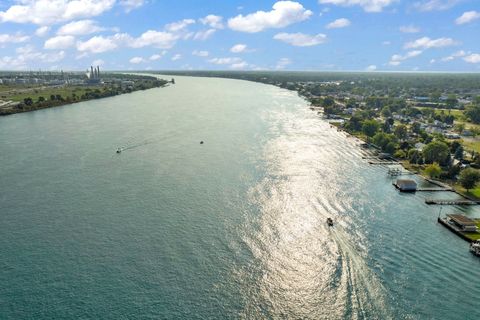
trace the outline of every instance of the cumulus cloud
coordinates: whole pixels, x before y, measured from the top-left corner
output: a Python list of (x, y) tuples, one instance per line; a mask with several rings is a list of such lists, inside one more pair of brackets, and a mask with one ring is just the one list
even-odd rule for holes
[(91, 20), (78, 20), (80, 21), (76, 21), (66, 24), (59, 28), (57, 32), (58, 35), (85, 35), (97, 32), (104, 30), (104, 29), (98, 26), (95, 21)]
[(181, 59), (182, 57), (182, 55), (180, 54), (175, 54), (171, 59), (172, 61), (176, 61)]
[(455, 23), (459, 25), (469, 23), (475, 20), (480, 19), (480, 12), (474, 11), (468, 11), (466, 12), (465, 12), (459, 17), (455, 20)]
[(273, 38), (295, 46), (305, 47), (318, 45), (323, 43), (327, 40), (327, 36), (324, 34), (311, 35), (300, 33), (277, 33)]
[(399, 29), (400, 32), (405, 33), (417, 33), (421, 31), (421, 29), (413, 25), (409, 25), (407, 26), (401, 26)]
[(223, 17), (216, 15), (210, 14), (203, 18), (199, 19), (200, 23), (207, 25), (212, 28), (218, 29), (222, 29), (224, 28), (222, 20), (223, 20)]
[(29, 63), (33, 63), (33, 67), (38, 67), (39, 63), (54, 63), (60, 61), (64, 59), (66, 55), (64, 51), (44, 53), (30, 45), (25, 46), (17, 48), (15, 56), (5, 56), (0, 59), (0, 68), (17, 69), (26, 69), (29, 67)]
[(133, 64), (138, 64), (142, 63), (146, 61), (144, 58), (140, 57), (136, 56), (138, 57), (134, 57), (129, 60), (130, 63)]
[(395, 66), (400, 65), (402, 61), (418, 56), (424, 52), (420, 50), (414, 50), (408, 52), (404, 55), (396, 54), (392, 56), (389, 62), (390, 65)]
[(125, 34), (117, 34), (111, 37), (95, 36), (85, 41), (78, 41), (76, 45), (78, 51), (89, 53), (100, 53), (110, 51), (115, 49), (119, 47), (120, 43), (122, 42), (122, 38), (129, 37)]
[(357, 5), (362, 7), (366, 12), (380, 12), (386, 7), (397, 1), (398, 0), (319, 0), (319, 4), (331, 4), (343, 6), (353, 6)]
[(35, 35), (39, 37), (43, 37), (47, 35), (50, 30), (50, 27), (46, 26), (42, 26), (42, 27), (37, 28), (35, 32)]
[(97, 59), (95, 60), (90, 64), (93, 66), (101, 66), (105, 64), (105, 61), (101, 59)]
[(463, 50), (460, 50), (454, 53), (449, 56), (442, 58), (441, 61), (446, 62), (451, 61), (457, 58), (465, 57), (469, 52), (468, 53)]
[(246, 44), (235, 44), (230, 50), (230, 52), (235, 53), (241, 53), (249, 51), (249, 50)]
[(75, 38), (72, 36), (57, 36), (49, 39), (45, 41), (44, 46), (45, 49), (66, 49), (71, 47), (75, 45)]
[(208, 62), (219, 65), (229, 65), (237, 63), (241, 63), (243, 60), (237, 57), (227, 57), (223, 58), (213, 58), (208, 60)]
[(155, 61), (161, 59), (167, 52), (168, 51), (163, 50), (165, 51), (163, 51), (159, 54), (154, 54), (148, 58), (150, 59), (148, 60)]
[(120, 0), (119, 4), (124, 8), (126, 12), (129, 12), (142, 6), (146, 3), (145, 2), (144, 0)]
[(444, 37), (436, 39), (431, 39), (428, 37), (423, 37), (414, 41), (406, 43), (404, 47), (404, 48), (409, 49), (415, 49), (420, 48), (424, 49), (433, 48), (438, 48), (456, 45), (458, 44), (456, 41), (451, 38), (446, 38)]
[(413, 7), (419, 11), (438, 11), (445, 10), (449, 9), (462, 1), (463, 0), (426, 0), (422, 1), (418, 1), (414, 3)]
[(336, 20), (328, 24), (327, 24), (326, 28), (329, 29), (342, 28), (350, 26), (351, 24), (350, 20), (349, 20), (345, 18), (339, 18), (341, 19), (336, 19)]
[(369, 65), (369, 66), (365, 68), (365, 71), (371, 72), (377, 70), (377, 66), (375, 65)]
[(194, 40), (198, 40), (203, 41), (209, 39), (216, 31), (216, 29), (211, 28), (213, 29), (202, 30), (195, 33), (193, 37)]
[(229, 67), (231, 69), (237, 70), (241, 70), (245, 69), (249, 67), (249, 64), (247, 62), (243, 61), (242, 62), (236, 63), (231, 64)]
[(281, 70), (287, 68), (285, 67), (289, 65), (293, 62), (288, 58), (283, 58), (279, 59), (275, 67), (277, 70)]
[(161, 31), (149, 30), (144, 32), (141, 36), (132, 40), (128, 45), (135, 48), (139, 48), (149, 46), (151, 46), (162, 49), (169, 49), (173, 47), (176, 43), (179, 38), (179, 36), (175, 34), (169, 32)]
[(111, 9), (115, 3), (115, 0), (23, 0), (11, 6), (5, 11), (0, 11), (0, 22), (31, 23), (39, 25), (47, 25), (79, 18), (97, 16)]
[(469, 63), (474, 63), (472, 64), (480, 63), (480, 54), (474, 53), (476, 54), (471, 54), (463, 58), (463, 60)]
[(209, 53), (208, 51), (204, 51), (194, 50), (192, 53), (192, 55), (200, 57), (206, 57), (210, 54)]
[(20, 43), (28, 41), (31, 38), (28, 36), (19, 33), (11, 35), (12, 34), (0, 34), (0, 44), (11, 43)]
[(243, 16), (241, 14), (228, 20), (228, 25), (232, 30), (251, 33), (259, 32), (269, 28), (282, 28), (292, 24), (306, 20), (313, 14), (312, 11), (305, 9), (302, 4), (292, 1), (278, 1), (273, 5), (272, 10), (267, 12), (263, 11), (259, 11)]
[(179, 21), (171, 23), (166, 25), (165, 28), (168, 32), (181, 32), (185, 31), (188, 26), (195, 23), (195, 20), (191, 19), (184, 19)]

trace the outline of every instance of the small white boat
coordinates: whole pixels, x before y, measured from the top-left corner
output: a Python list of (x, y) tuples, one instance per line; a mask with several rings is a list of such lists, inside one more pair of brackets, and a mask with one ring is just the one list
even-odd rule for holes
[(123, 148), (118, 148), (116, 152), (118, 154), (120, 154), (123, 150)]
[(470, 244), (470, 252), (475, 255), (478, 256), (480, 256), (480, 240), (476, 240)]

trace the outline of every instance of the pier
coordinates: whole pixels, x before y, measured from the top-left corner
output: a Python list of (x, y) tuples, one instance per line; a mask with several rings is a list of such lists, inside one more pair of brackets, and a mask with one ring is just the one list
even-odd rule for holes
[(472, 220), (468, 218), (457, 214), (452, 215), (447, 215), (447, 217), (438, 217), (437, 221), (451, 231), (466, 241), (472, 242), (480, 238), (480, 233), (477, 231), (473, 231), (473, 229), (478, 230), (478, 227), (472, 228), (472, 231), (466, 231), (461, 229), (465, 229), (465, 225), (471, 226), (475, 226), (475, 224), (480, 224), (480, 220)]
[(476, 205), (480, 204), (478, 201), (468, 200), (464, 199), (454, 200), (444, 200), (438, 199), (440, 200), (434, 199), (425, 199), (425, 203), (429, 205)]

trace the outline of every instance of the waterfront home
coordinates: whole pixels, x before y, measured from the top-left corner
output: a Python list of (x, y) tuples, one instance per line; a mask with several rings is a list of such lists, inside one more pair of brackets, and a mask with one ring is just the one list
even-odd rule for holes
[(408, 179), (397, 179), (395, 183), (394, 182), (395, 187), (401, 191), (402, 192), (415, 192), (417, 189), (417, 184), (414, 180)]
[(461, 214), (446, 214), (448, 222), (456, 227), (461, 231), (466, 232), (477, 232), (477, 228), (476, 223), (475, 221)]

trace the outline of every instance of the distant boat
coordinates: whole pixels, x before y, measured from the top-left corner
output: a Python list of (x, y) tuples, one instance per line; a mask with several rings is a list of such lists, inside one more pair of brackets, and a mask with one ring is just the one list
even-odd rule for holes
[(476, 241), (471, 243), (470, 246), (470, 252), (475, 255), (478, 256), (480, 256), (480, 240), (478, 240)]
[(332, 219), (330, 217), (326, 219), (328, 220), (326, 221), (328, 226), (331, 227), (333, 227), (334, 224)]
[(118, 154), (120, 154), (123, 150), (123, 148), (118, 148), (116, 152)]
[(200, 141), (200, 144), (204, 144), (204, 141)]

